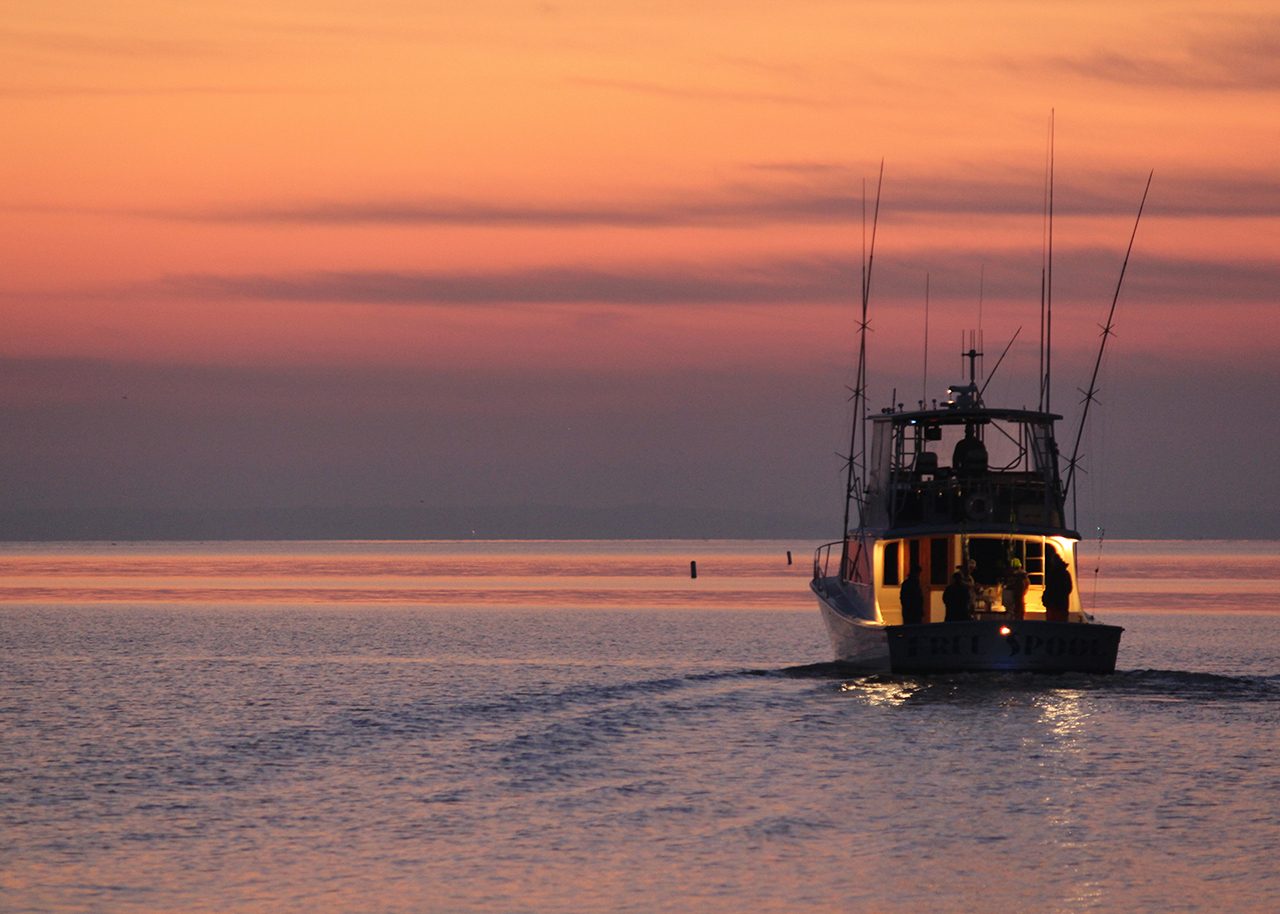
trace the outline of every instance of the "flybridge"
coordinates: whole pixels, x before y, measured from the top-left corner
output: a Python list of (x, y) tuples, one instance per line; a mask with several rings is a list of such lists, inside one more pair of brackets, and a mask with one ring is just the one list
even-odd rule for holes
[(983, 407), (971, 408), (955, 408), (946, 407), (927, 410), (901, 411), (886, 407), (879, 416), (873, 417), (872, 421), (884, 421), (888, 419), (905, 422), (912, 425), (937, 426), (970, 422), (983, 422), (994, 419), (1003, 419), (1013, 421), (1031, 421), (1035, 420), (1056, 421), (1063, 419), (1062, 415), (1026, 409), (1008, 409)]
[(865, 505), (865, 524), (888, 532), (963, 527), (993, 531), (1013, 531), (1073, 535), (1065, 526), (1064, 500), (1054, 430), (1058, 415), (1037, 410), (988, 408), (973, 398), (934, 409), (883, 413), (873, 417)]

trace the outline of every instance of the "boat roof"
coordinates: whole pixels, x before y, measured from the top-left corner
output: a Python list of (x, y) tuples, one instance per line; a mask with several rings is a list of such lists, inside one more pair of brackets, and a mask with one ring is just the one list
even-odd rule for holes
[(927, 424), (948, 425), (997, 420), (1033, 424), (1051, 423), (1062, 419), (1062, 415), (1035, 410), (987, 407), (983, 406), (959, 406), (951, 408), (905, 411), (892, 411), (888, 409), (877, 415), (872, 416), (873, 421), (906, 424)]
[(1077, 541), (1081, 539), (1079, 532), (1065, 526), (1049, 524), (1036, 524), (1021, 522), (1004, 523), (992, 521), (977, 522), (967, 521), (950, 523), (907, 523), (878, 529), (875, 534), (883, 539), (915, 538), (929, 536), (950, 536), (955, 535), (976, 537), (1055, 536)]

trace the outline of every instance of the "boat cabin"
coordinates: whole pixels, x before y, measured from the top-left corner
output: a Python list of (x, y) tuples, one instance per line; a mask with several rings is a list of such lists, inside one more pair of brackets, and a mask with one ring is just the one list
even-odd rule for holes
[(975, 382), (951, 386), (943, 404), (913, 411), (889, 409), (874, 417), (862, 511), (864, 536), (852, 532), (844, 547), (842, 581), (869, 584), (878, 621), (892, 625), (903, 622), (899, 589), (913, 566), (920, 566), (925, 622), (945, 621), (943, 592), (959, 570), (972, 596), (971, 607), (977, 618), (1006, 618), (1005, 592), (1014, 567), (1026, 574), (1025, 611), (1027, 619), (1046, 618), (1043, 602), (1047, 564), (1059, 557), (1071, 579), (1069, 616), (1080, 621), (1080, 603), (1075, 582), (1075, 543), (1080, 536), (1067, 528), (1054, 427), (1060, 415), (1034, 410), (985, 407)]
[(948, 399), (939, 407), (914, 411), (887, 410), (873, 418), (863, 518), (866, 527), (907, 536), (932, 530), (976, 529), (1049, 534), (1065, 532), (1063, 496), (1053, 429), (1060, 415), (1030, 410), (989, 408), (981, 404), (975, 383), (950, 387)]

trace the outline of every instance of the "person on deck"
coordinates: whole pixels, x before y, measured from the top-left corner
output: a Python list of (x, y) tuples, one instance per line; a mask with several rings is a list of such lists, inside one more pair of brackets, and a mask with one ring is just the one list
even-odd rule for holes
[(945, 589), (942, 597), (945, 608), (945, 621), (965, 621), (971, 618), (971, 605), (972, 595), (970, 587), (966, 582), (964, 576), (960, 571), (955, 571), (951, 581)]
[(952, 461), (952, 466), (956, 474), (963, 478), (972, 478), (985, 475), (988, 469), (988, 453), (983, 442), (977, 437), (971, 428), (967, 428), (965, 436), (957, 442), (953, 450)]
[(1051, 546), (1046, 550), (1045, 563), (1045, 586), (1042, 599), (1046, 612), (1045, 622), (1069, 622), (1069, 603), (1073, 585), (1068, 567), (1055, 548)]
[(973, 612), (982, 608), (983, 589), (976, 579), (977, 561), (971, 558), (965, 565), (958, 566), (957, 569), (970, 593), (970, 608)]
[(1025, 598), (1029, 583), (1028, 577), (1022, 566), (1021, 559), (1013, 558), (1010, 564), (1011, 566), (1004, 579), (1002, 594), (1002, 602), (1006, 610), (1015, 620), (1023, 620), (1025, 613)]
[(903, 624), (911, 625), (923, 623), (924, 601), (920, 578), (922, 568), (918, 565), (912, 565), (909, 573), (900, 586), (900, 596)]

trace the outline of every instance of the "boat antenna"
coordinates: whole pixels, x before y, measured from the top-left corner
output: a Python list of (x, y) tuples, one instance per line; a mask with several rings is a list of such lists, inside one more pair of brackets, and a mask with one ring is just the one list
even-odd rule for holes
[[(1064, 497), (1071, 492), (1075, 474), (1079, 461), (1079, 450), (1089, 411), (1091, 404), (1096, 400), (1098, 375), (1108, 339), (1114, 334), (1114, 316), (1119, 295), (1153, 176), (1154, 171), (1150, 171), (1142, 196), (1126, 253), (1124, 258), (1106, 322), (1102, 327), (1101, 338), (1088, 390), (1084, 392), (1083, 406), (1071, 458), (1068, 463), (1067, 477), (1063, 492)], [(1073, 517), (1075, 513), (1076, 502), (1073, 495)]]
[(925, 297), (924, 302), (924, 341), (921, 409), (926, 409), (928, 393), (928, 347), (930, 283), (930, 275), (926, 271)]
[(866, 202), (865, 179), (863, 183), (862, 212), (863, 216), (863, 251), (861, 285), (860, 318), (858, 323), (859, 347), (856, 379), (852, 399), (854, 403), (854, 416), (851, 425), (851, 438), (847, 466), (841, 573), (841, 579), (845, 578), (849, 570), (849, 525), (852, 502), (857, 501), (860, 529), (865, 521), (864, 498), (860, 470), (865, 470), (866, 376), (866, 339), (869, 326), (868, 316), (869, 298), (879, 208), (885, 161), (881, 159), (875, 197), (869, 248), (866, 239)]
[(982, 403), (983, 395), (988, 385), (995, 375), (1008, 352), (1021, 331), (1022, 327), (1020, 325), (1002, 352), (992, 371), (986, 378), (978, 394), (978, 401)]
[(981, 340), (983, 328), (983, 311), (985, 278), (985, 263), (980, 265), (979, 289), (977, 327), (979, 337)]

